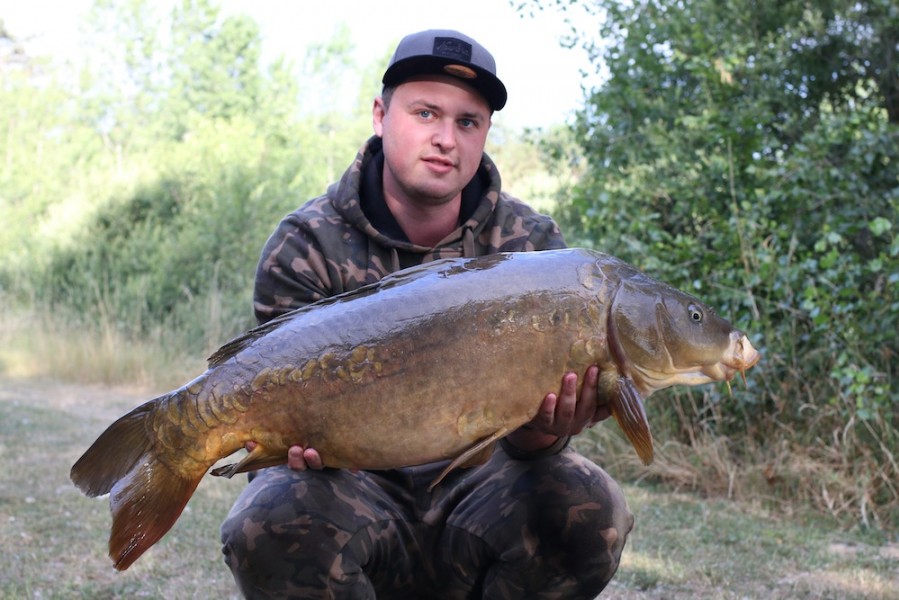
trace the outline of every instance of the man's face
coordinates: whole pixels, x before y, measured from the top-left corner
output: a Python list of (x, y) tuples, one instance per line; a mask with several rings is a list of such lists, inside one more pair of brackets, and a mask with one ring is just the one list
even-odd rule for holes
[(380, 98), (375, 101), (373, 112), (373, 124), (375, 133), (382, 138), (385, 157), (384, 191), (406, 201), (431, 205), (439, 205), (453, 200), (472, 179), (480, 163), (490, 125), (491, 112), (487, 101), (471, 87), (452, 77), (440, 76), (430, 76), (410, 79), (396, 87), (387, 110)]

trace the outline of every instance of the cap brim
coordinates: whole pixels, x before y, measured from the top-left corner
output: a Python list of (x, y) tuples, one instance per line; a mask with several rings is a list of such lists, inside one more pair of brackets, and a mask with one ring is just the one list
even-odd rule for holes
[[(490, 72), (471, 63), (456, 61), (442, 57), (426, 56), (414, 56), (394, 62), (385, 72), (382, 81), (384, 85), (390, 87), (395, 86), (414, 76), (423, 75), (445, 75), (452, 76), (473, 87), (486, 99), (492, 110), (499, 111), (505, 106), (507, 99), (507, 90), (501, 81)], [(458, 75), (458, 70), (446, 70), (447, 65), (458, 65), (472, 72), (475, 76), (470, 78)]]

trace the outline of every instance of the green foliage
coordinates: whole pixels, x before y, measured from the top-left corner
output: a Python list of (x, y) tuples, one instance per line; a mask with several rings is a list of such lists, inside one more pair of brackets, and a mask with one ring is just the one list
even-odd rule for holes
[(21, 301), (38, 303), (50, 310), (75, 311), (100, 331), (112, 324), (122, 335), (136, 339), (157, 332), (160, 323), (181, 334), (186, 352), (207, 352), (252, 323), (251, 290), (256, 263), (265, 240), (281, 216), (324, 189), (354, 154), (365, 135), (356, 135), (367, 115), (345, 115), (346, 136), (321, 127), (320, 118), (300, 115), (298, 77), (295, 67), (282, 59), (262, 68), (258, 25), (246, 17), (221, 18), (219, 8), (204, 0), (182, 2), (166, 18), (147, 0), (98, 0), (92, 13), (94, 51), (77, 74), (29, 56), (21, 48), (10, 55), (20, 58), (1, 61), (0, 107), (6, 116), (0, 122), (0, 218), (15, 225), (0, 231), (0, 285)]
[[(591, 167), (565, 209), (563, 221), (580, 243), (610, 251), (685, 289), (690, 289), (745, 329), (764, 352), (763, 362), (750, 374), (750, 387), (729, 400), (711, 392), (703, 403), (718, 406), (720, 418), (702, 425), (734, 440), (734, 448), (755, 448), (776, 434), (820, 459), (832, 434), (851, 427), (856, 445), (842, 449), (845, 470), (870, 464), (876, 474), (854, 502), (898, 506), (899, 418), (896, 411), (899, 337), (899, 114), (896, 110), (897, 62), (894, 50), (899, 30), (899, 11), (892, 2), (729, 2), (644, 0), (625, 4), (609, 0), (596, 3), (602, 24), (598, 31), (582, 30), (579, 38), (609, 75), (591, 94), (577, 121), (577, 136)], [(689, 439), (691, 427), (670, 411), (671, 435)], [(758, 437), (739, 444), (741, 436)]]
[(77, 196), (83, 192), (88, 180), (86, 173), (88, 164), (102, 164), (102, 143), (93, 130), (76, 117), (76, 102), (47, 62), (29, 58), (13, 46), (10, 55), (0, 54), (0, 170), (0, 253), (5, 273), (0, 273), (0, 287), (8, 284), (3, 277), (13, 268), (26, 269), (35, 258), (32, 253), (34, 235), (43, 240), (46, 234), (45, 224), (73, 211), (72, 205), (60, 202), (61, 198)]
[(170, 119), (173, 137), (178, 140), (190, 127), (189, 121), (197, 114), (214, 119), (228, 119), (241, 115), (250, 115), (261, 108), (262, 100), (266, 93), (264, 82), (260, 76), (259, 65), (261, 39), (258, 25), (247, 17), (219, 18), (219, 9), (206, 0), (189, 0), (174, 10), (172, 22), (173, 48), (171, 67), (173, 91), (168, 97), (167, 112)]
[(89, 311), (99, 302), (114, 308), (117, 319), (135, 334), (144, 333), (149, 322), (165, 319), (204, 342), (204, 322), (195, 312), (198, 300), (217, 290), (224, 290), (225, 327), (230, 335), (249, 325), (250, 291), (259, 251), (277, 219), (324, 182), (296, 176), (306, 170), (302, 156), (280, 140), (280, 135), (273, 140), (245, 118), (228, 121), (204, 120), (194, 125), (188, 142), (174, 145), (151, 170), (151, 177), (108, 198), (70, 243), (55, 252), (38, 288), (51, 291), (49, 299)]
[[(224, 16), (211, 0), (183, 0), (168, 13), (148, 0), (96, 0), (91, 13), (88, 61), (65, 69), (27, 55), (27, 46), (9, 45), (9, 59), (0, 60), (0, 219), (16, 226), (0, 228), (0, 293), (63, 319), (93, 328), (101, 338), (134, 340), (135, 345), (149, 337), (182, 346), (185, 354), (201, 356), (252, 324), (251, 293), (255, 268), (264, 242), (282, 216), (321, 192), (339, 177), (363, 141), (371, 134), (370, 110), (389, 52), (362, 66), (353, 63), (353, 41), (346, 26), (337, 29), (329, 42), (311, 45), (300, 68), (281, 58), (262, 66), (259, 26), (246, 16)], [(355, 88), (345, 80), (348, 72), (369, 83)], [(506, 143), (502, 150), (514, 152), (521, 143)], [(530, 164), (530, 173), (539, 175), (541, 170)], [(167, 332), (178, 332), (177, 343)]]

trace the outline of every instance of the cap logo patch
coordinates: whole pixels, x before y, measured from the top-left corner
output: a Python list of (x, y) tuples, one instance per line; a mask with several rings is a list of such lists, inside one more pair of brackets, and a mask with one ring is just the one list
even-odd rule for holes
[(443, 67), (445, 72), (456, 77), (466, 79), (473, 79), (477, 78), (477, 73), (467, 66), (455, 64), (448, 64)]
[(449, 37), (435, 37), (432, 55), (440, 57), (447, 58), (464, 62), (471, 62), (472, 45), (460, 39)]

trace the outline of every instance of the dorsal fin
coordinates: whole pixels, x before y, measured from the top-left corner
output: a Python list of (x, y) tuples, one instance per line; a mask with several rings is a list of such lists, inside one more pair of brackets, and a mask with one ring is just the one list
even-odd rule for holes
[(449, 258), (414, 266), (386, 276), (378, 281), (344, 293), (322, 299), (318, 301), (288, 312), (249, 330), (227, 342), (212, 354), (207, 360), (209, 368), (220, 365), (251, 345), (255, 341), (280, 327), (285, 323), (308, 311), (314, 310), (323, 306), (339, 303), (373, 294), (383, 289), (389, 288), (406, 283), (433, 272), (435, 263), (459, 261), (457, 259)]

